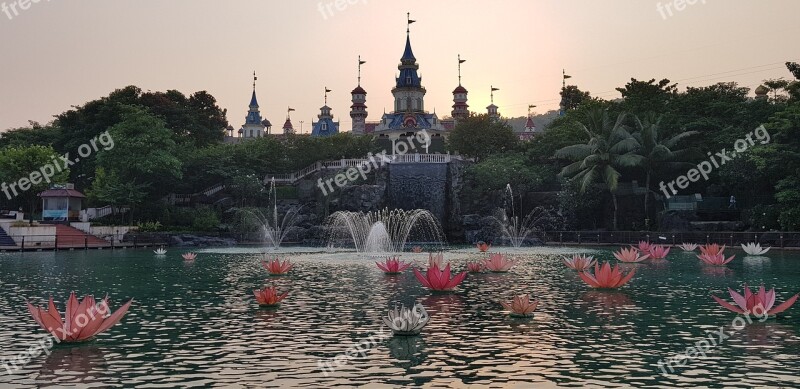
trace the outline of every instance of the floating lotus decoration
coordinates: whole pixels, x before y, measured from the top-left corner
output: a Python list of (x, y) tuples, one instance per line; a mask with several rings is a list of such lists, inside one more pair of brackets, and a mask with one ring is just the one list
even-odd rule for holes
[(596, 260), (592, 256), (578, 255), (574, 255), (572, 258), (564, 257), (562, 259), (565, 264), (570, 268), (574, 270), (582, 272), (587, 271), (596, 264)]
[(684, 243), (679, 246), (679, 247), (685, 251), (687, 252), (691, 252), (695, 251), (698, 247), (698, 245), (693, 243)]
[(486, 243), (482, 241), (481, 241), (476, 244), (477, 248), (480, 252), (488, 252), (491, 247), (491, 244)]
[(720, 305), (729, 310), (739, 314), (752, 313), (758, 316), (769, 315), (774, 315), (783, 312), (792, 306), (797, 301), (799, 294), (793, 296), (781, 304), (773, 308), (776, 296), (774, 288), (769, 291), (765, 291), (765, 287), (762, 283), (757, 293), (753, 294), (746, 284), (744, 286), (744, 296), (738, 293), (730, 288), (728, 288), (729, 293), (736, 305), (731, 304), (717, 296), (711, 295)]
[(441, 268), (444, 266), (444, 257), (443, 253), (434, 254), (430, 252), (429, 257), (428, 267), (433, 267), (435, 266)]
[(467, 268), (468, 272), (473, 273), (479, 273), (483, 271), (483, 264), (479, 262), (469, 262), (471, 263), (467, 263)]
[(420, 246), (415, 246), (410, 250), (414, 253), (421, 253), (423, 252), (423, 248)]
[(197, 256), (197, 254), (195, 253), (190, 253), (192, 252), (188, 253), (182, 254), (182, 258), (187, 261), (192, 261), (196, 260)]
[(703, 254), (696, 256), (700, 259), (705, 263), (709, 265), (716, 266), (723, 266), (732, 261), (736, 257), (733, 255), (726, 259), (724, 253), (720, 253), (715, 255), (707, 254)]
[(428, 323), (430, 318), (423, 305), (417, 303), (413, 308), (401, 307), (396, 307), (388, 313), (387, 317), (383, 317), (383, 322), (391, 329), (394, 335), (399, 336), (412, 336), (419, 335), (421, 331)]
[(376, 264), (385, 274), (390, 275), (394, 275), (399, 274), (410, 266), (412, 264), (401, 262), (398, 257), (388, 257), (383, 264), (376, 261)]
[(724, 245), (721, 246), (715, 243), (714, 244), (710, 244), (699, 246), (701, 253), (701, 254), (706, 255), (715, 256), (724, 252), (726, 246)]
[(515, 296), (511, 302), (501, 302), (501, 304), (505, 309), (510, 311), (510, 316), (520, 318), (526, 318), (533, 317), (533, 313), (539, 304), (538, 300), (530, 301), (530, 295), (523, 295)]
[(650, 250), (652, 246), (652, 244), (646, 241), (640, 241), (636, 247), (635, 248), (644, 253), (648, 253)]
[(451, 291), (465, 279), (467, 272), (460, 273), (451, 278), (451, 273), (450, 264), (448, 263), (443, 270), (435, 265), (428, 268), (425, 274), (421, 273), (418, 269), (414, 269), (415, 276), (424, 286), (434, 291), (446, 292)]
[(508, 259), (504, 254), (491, 254), (489, 259), (485, 259), (483, 262), (484, 267), (488, 270), (492, 272), (499, 273), (503, 273), (507, 272), (516, 264), (516, 260)]
[(741, 246), (744, 251), (749, 255), (759, 256), (767, 253), (771, 248), (769, 247), (763, 249), (759, 243), (749, 243), (747, 244), (742, 244)]
[(670, 252), (671, 248), (661, 245), (652, 245), (649, 254), (650, 258), (656, 260), (665, 259)]
[(616, 289), (628, 283), (635, 273), (635, 269), (629, 272), (627, 276), (624, 276), (620, 269), (619, 265), (612, 268), (608, 262), (605, 262), (602, 266), (598, 264), (595, 265), (595, 270), (594, 275), (588, 272), (582, 272), (578, 275), (590, 286), (599, 289)]
[(269, 262), (265, 261), (261, 261), (263, 266), (270, 274), (275, 276), (280, 275), (285, 275), (290, 271), (293, 266), (287, 259), (281, 262), (279, 258), (275, 258)]
[(47, 309), (36, 307), (28, 302), (26, 303), (29, 311), (37, 323), (61, 342), (72, 343), (87, 341), (106, 331), (119, 322), (127, 312), (134, 300), (129, 300), (111, 315), (107, 296), (98, 304), (92, 295), (85, 296), (80, 303), (73, 291), (71, 293), (66, 306), (66, 313), (64, 320), (58, 311), (51, 296), (49, 300)]
[(161, 247), (153, 251), (155, 255), (159, 256), (163, 256), (167, 254), (167, 250), (165, 248)]
[(265, 287), (260, 290), (254, 290), (253, 292), (256, 299), (259, 305), (263, 307), (271, 308), (275, 308), (280, 306), (281, 301), (285, 299), (288, 295), (288, 291), (280, 295), (275, 286), (270, 287)]
[(623, 262), (630, 263), (636, 263), (641, 262), (649, 258), (651, 254), (640, 255), (638, 248), (631, 247), (630, 249), (622, 248), (618, 251), (614, 253), (615, 258)]

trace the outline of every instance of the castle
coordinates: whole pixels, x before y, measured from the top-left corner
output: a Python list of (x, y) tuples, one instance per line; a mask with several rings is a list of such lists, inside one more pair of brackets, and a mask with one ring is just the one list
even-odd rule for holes
[[(451, 117), (444, 120), (439, 119), (436, 113), (431, 113), (425, 110), (425, 90), (419, 72), (420, 67), (413, 52), (410, 35), (410, 24), (415, 23), (409, 17), (405, 47), (398, 67), (399, 75), (391, 92), (394, 98), (393, 111), (383, 114), (379, 121), (368, 121), (368, 111), (366, 103), (367, 92), (361, 85), (361, 66), (365, 63), (359, 56), (358, 85), (351, 92), (350, 116), (352, 120), (351, 133), (361, 135), (375, 135), (379, 140), (395, 142), (401, 139), (412, 137), (419, 131), (425, 130), (435, 144), (443, 144), (448, 132), (455, 128), (457, 122), (469, 116), (468, 91), (461, 83), (461, 66), (465, 61), (458, 57), (458, 74), (459, 84), (453, 91), (453, 101)], [(238, 138), (244, 139), (261, 137), (269, 135), (286, 135), (295, 133), (295, 129), (291, 121), (290, 112), (294, 110), (289, 108), (286, 121), (279, 133), (273, 134), (270, 122), (261, 116), (256, 95), (255, 73), (253, 91), (245, 123), (238, 131)], [(325, 105), (320, 108), (320, 113), (312, 124), (311, 136), (329, 136), (341, 132), (340, 123), (334, 120), (331, 107), (327, 106), (327, 94), (331, 91), (325, 88)], [(487, 114), (496, 121), (501, 119), (499, 108), (493, 103), (494, 92), (500, 89), (492, 87), (492, 103), (487, 108)], [(520, 139), (529, 139), (535, 129), (529, 113), (529, 118), (525, 133), (520, 135)], [(228, 140), (236, 140), (233, 127), (228, 127)]]

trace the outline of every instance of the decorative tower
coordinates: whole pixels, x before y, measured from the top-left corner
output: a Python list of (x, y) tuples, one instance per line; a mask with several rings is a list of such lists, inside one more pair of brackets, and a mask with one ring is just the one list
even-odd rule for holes
[(500, 119), (500, 115), (498, 111), (499, 107), (494, 104), (494, 93), (495, 91), (499, 91), (499, 88), (496, 88), (492, 86), (491, 89), (491, 103), (492, 104), (487, 107), (487, 112), (490, 119), (490, 120), (494, 121), (498, 121)]
[(293, 108), (289, 107), (287, 111), (287, 117), (285, 122), (282, 128), (283, 130), (284, 135), (290, 135), (295, 134), (295, 130), (291, 121), (290, 114), (292, 111), (296, 111)]
[(321, 137), (326, 137), (339, 133), (339, 123), (333, 121), (333, 116), (331, 113), (331, 108), (327, 104), (327, 93), (332, 92), (326, 86), (325, 91), (325, 105), (321, 107), (317, 122), (312, 122), (312, 136)]
[(468, 99), (468, 91), (461, 85), (461, 64), (467, 61), (461, 59), (460, 54), (458, 57), (458, 73), (459, 85), (453, 92), (454, 100), (453, 110), (451, 115), (456, 123), (461, 119), (466, 119), (469, 115), (469, 107), (467, 103)]
[(256, 85), (257, 77), (255, 71), (254, 73), (253, 90), (248, 113), (245, 123), (239, 131), (241, 137), (248, 138), (257, 138), (265, 136), (265, 128), (266, 128), (262, 122), (262, 117), (260, 113), (259, 106), (256, 95)]
[(366, 61), (362, 61), (359, 55), (358, 72), (358, 86), (351, 92), (352, 96), (352, 103), (350, 115), (352, 119), (352, 134), (364, 135), (366, 129), (367, 107), (365, 104), (367, 92), (360, 86), (361, 76), (361, 66), (366, 63)]
[(531, 110), (537, 106), (534, 105), (529, 105), (528, 110), (528, 115), (525, 130), (526, 133), (531, 133), (535, 132), (536, 128), (532, 118), (532, 112)]
[(424, 113), (424, 98), (426, 91), (421, 84), (421, 78), (418, 73), (419, 67), (414, 56), (410, 41), (410, 25), (416, 21), (410, 19), (410, 12), (408, 16), (407, 39), (405, 49), (399, 67), (399, 75), (396, 79), (396, 86), (392, 91), (395, 101), (394, 112), (399, 113), (403, 112), (410, 113)]

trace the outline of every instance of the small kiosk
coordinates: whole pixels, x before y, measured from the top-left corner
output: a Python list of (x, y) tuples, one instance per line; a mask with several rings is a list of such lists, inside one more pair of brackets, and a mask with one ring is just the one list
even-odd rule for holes
[(38, 195), (43, 200), (42, 213), (42, 221), (66, 222), (75, 221), (79, 221), (82, 207), (82, 202), (86, 195), (74, 189), (74, 184), (69, 184), (62, 186), (54, 186)]

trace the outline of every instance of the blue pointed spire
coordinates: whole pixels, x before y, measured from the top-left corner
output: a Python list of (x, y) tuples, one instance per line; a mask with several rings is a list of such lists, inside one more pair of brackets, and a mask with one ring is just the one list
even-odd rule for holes
[(253, 91), (250, 104), (251, 107), (257, 107), (259, 106), (257, 101), (256, 92), (254, 89)]
[(417, 61), (413, 53), (410, 41), (410, 35), (408, 35), (404, 53), (402, 59), (400, 60), (404, 62), (408, 61), (412, 63)]

